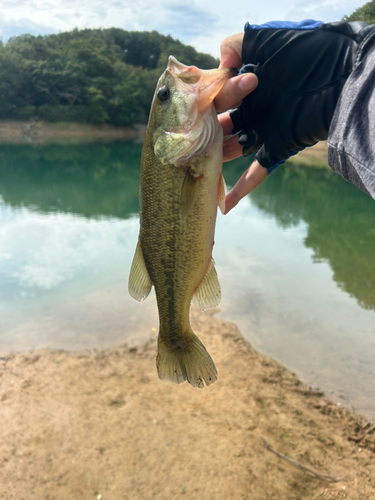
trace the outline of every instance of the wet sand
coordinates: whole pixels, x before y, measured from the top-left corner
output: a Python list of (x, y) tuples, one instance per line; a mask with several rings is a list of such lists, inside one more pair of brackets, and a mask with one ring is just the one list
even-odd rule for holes
[[(310, 389), (278, 363), (256, 352), (242, 337), (235, 326), (193, 309), (192, 326), (204, 343), (217, 365), (219, 377), (215, 384), (199, 391), (185, 383), (179, 386), (158, 380), (155, 366), (156, 346), (155, 337), (137, 347), (124, 346), (102, 351), (69, 352), (60, 350), (42, 350), (1, 356), (0, 364), (0, 499), (9, 500), (95, 499), (99, 500), (150, 499), (170, 500), (180, 498), (205, 500), (250, 499), (254, 500), (343, 499), (375, 499), (375, 426), (324, 397), (321, 392)], [(264, 437), (273, 448), (319, 473), (346, 479), (336, 483), (324, 481), (293, 467), (266, 449), (259, 436)]]
[[(253, 500), (342, 499), (375, 500), (375, 426), (324, 397), (321, 392), (310, 389), (277, 362), (258, 353), (245, 341), (233, 324), (217, 320), (210, 314), (192, 310), (192, 326), (204, 343), (218, 366), (219, 378), (215, 384), (200, 391), (185, 383), (179, 386), (159, 381), (155, 367), (156, 346), (155, 337), (136, 347), (122, 346), (114, 349), (71, 352), (60, 350), (39, 350), (14, 354), (0, 353), (0, 500), (86, 500), (191, 499), (208, 500), (249, 499)], [(132, 131), (69, 124), (49, 126), (49, 136), (41, 124), (30, 125), (0, 123), (0, 142), (25, 142), (46, 141), (132, 139)], [(273, 448), (316, 472), (345, 480), (334, 483), (318, 479), (309, 473), (293, 467), (266, 449), (259, 436), (264, 437)], [(297, 155), (299, 160), (322, 166), (326, 157), (326, 145), (321, 143)], [(134, 131), (134, 137), (141, 137), (141, 131)], [(100, 318), (92, 314), (93, 320), (100, 323)]]
[(321, 168), (329, 168), (328, 163), (328, 149), (326, 141), (321, 141), (314, 145), (315, 146), (308, 147), (301, 151), (296, 155), (289, 158), (288, 162), (301, 165), (304, 165)]
[[(83, 143), (99, 141), (102, 142), (118, 140), (136, 140), (143, 141), (146, 128), (146, 124), (138, 124), (131, 127), (116, 127), (108, 124), (96, 125), (71, 122), (56, 122), (30, 121), (0, 120), (0, 144), (24, 144), (73, 143)], [(302, 151), (296, 156), (291, 157), (288, 161), (294, 163), (308, 165), (317, 167), (328, 166), (327, 155), (327, 145), (326, 141), (322, 141)]]
[(54, 122), (30, 121), (0, 120), (0, 144), (35, 144), (64, 143), (68, 142), (69, 144), (95, 142), (99, 141), (102, 142), (120, 140), (139, 140), (143, 141), (146, 126), (140, 124), (133, 127), (117, 127), (105, 124), (99, 125), (95, 125), (71, 122)]

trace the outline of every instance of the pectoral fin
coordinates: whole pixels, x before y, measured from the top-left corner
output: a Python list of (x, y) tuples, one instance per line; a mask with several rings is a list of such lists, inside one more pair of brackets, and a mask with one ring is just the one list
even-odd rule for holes
[(202, 310), (206, 310), (211, 309), (215, 307), (220, 303), (221, 297), (221, 292), (220, 285), (214, 263), (213, 259), (212, 259), (208, 270), (206, 275), (194, 294), (193, 298), (193, 302), (195, 306)]
[(225, 211), (225, 199), (227, 191), (227, 189), (225, 181), (223, 175), (220, 176), (218, 187), (218, 205), (220, 210), (223, 215)]
[(131, 296), (138, 301), (142, 301), (146, 299), (150, 292), (152, 287), (152, 283), (147, 270), (146, 267), (141, 247), (140, 242), (138, 241), (130, 272), (128, 285), (128, 289)]
[(193, 207), (196, 200), (199, 177), (194, 177), (188, 169), (187, 171), (182, 185), (181, 192), (181, 212), (184, 219), (188, 216)]

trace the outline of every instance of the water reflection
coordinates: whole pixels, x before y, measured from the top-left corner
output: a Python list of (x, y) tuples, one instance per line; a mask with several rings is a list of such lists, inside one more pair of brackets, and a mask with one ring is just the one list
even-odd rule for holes
[[(25, 145), (2, 145), (0, 153), (0, 196), (4, 206), (19, 208), (25, 207), (43, 213), (59, 212), (81, 215), (87, 218), (109, 217), (125, 219), (138, 212), (138, 191), (141, 145), (129, 142), (106, 144), (29, 146)], [(264, 212), (273, 216), (281, 227), (286, 228), (304, 221), (308, 226), (308, 234), (304, 242), (307, 247), (313, 249), (313, 262), (328, 261), (333, 271), (333, 278), (341, 289), (357, 299), (359, 304), (365, 309), (375, 309), (375, 261), (374, 257), (375, 239), (375, 204), (373, 200), (329, 170), (291, 165), (280, 168), (250, 195), (252, 202)], [(224, 165), (224, 172), (228, 185), (233, 185), (249, 163), (249, 159), (242, 159)], [(4, 247), (0, 251), (0, 258), (5, 259)], [(7, 219), (14, 216), (13, 212), (7, 211)], [(24, 273), (23, 280), (30, 279), (29, 273)], [(20, 240), (20, 248), (25, 247)]]
[(375, 309), (375, 201), (328, 169), (307, 168), (302, 166), (290, 165), (286, 168), (280, 168), (262, 185), (251, 194), (251, 200), (263, 211), (274, 216), (279, 225), (284, 228), (297, 225), (302, 221), (307, 223), (307, 236), (304, 242), (307, 247), (312, 249), (314, 262), (328, 261), (333, 272), (333, 278), (341, 289), (357, 299), (358, 303), (365, 309)]
[[(141, 310), (133, 306), (131, 316), (125, 312), (132, 306), (126, 288), (128, 272), (138, 231), (138, 220), (130, 216), (138, 212), (139, 165), (141, 145), (120, 142), (111, 144), (28, 146), (1, 146), (0, 154), (0, 351), (10, 349), (28, 349), (42, 346), (72, 348), (113, 345), (118, 340), (141, 330)], [(149, 334), (150, 325), (154, 326), (152, 321), (145, 328), (145, 336)], [(114, 289), (122, 291), (113, 294)]]
[[(340, 392), (368, 416), (375, 415), (373, 389), (375, 342), (374, 332), (375, 282), (374, 246), (375, 242), (375, 202), (328, 170), (288, 165), (279, 169), (226, 217), (219, 216), (214, 253), (223, 293), (222, 314), (239, 324), (244, 335), (257, 347), (280, 360), (309, 382), (318, 385), (332, 395)], [(0, 351), (48, 347), (75, 349), (89, 347), (109, 347), (123, 342), (131, 337), (146, 337), (157, 328), (157, 311), (154, 296), (139, 305), (127, 294), (127, 280), (138, 233), (138, 188), (141, 145), (119, 142), (111, 144), (28, 146), (2, 146), (0, 150)], [(228, 185), (233, 185), (248, 165), (249, 159), (240, 159), (223, 167)]]
[(53, 211), (78, 214), (87, 217), (111, 217), (126, 218), (138, 211), (138, 192), (141, 145), (128, 142), (119, 142), (108, 144), (64, 145), (50, 145), (42, 147), (36, 147), (24, 145), (2, 145), (0, 152), (0, 194), (4, 203), (16, 208), (25, 206), (46, 213)]

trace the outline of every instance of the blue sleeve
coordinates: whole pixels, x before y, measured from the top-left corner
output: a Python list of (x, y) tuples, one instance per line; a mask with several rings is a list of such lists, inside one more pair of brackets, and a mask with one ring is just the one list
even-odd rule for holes
[(272, 21), (261, 25), (251, 24), (247, 22), (245, 25), (245, 29), (253, 29), (257, 30), (262, 29), (281, 29), (304, 30), (311, 30), (319, 28), (323, 23), (322, 21), (318, 21), (310, 19), (299, 22), (283, 21)]

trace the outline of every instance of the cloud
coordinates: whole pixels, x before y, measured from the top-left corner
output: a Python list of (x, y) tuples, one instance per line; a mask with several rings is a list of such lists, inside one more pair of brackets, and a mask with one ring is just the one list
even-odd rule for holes
[(327, 22), (340, 21), (344, 15), (349, 15), (357, 8), (364, 4), (366, 1), (348, 0), (318, 0), (316, 1), (307, 3), (303, 1), (296, 2), (296, 3), (292, 10), (288, 11), (287, 15), (294, 20), (295, 18), (302, 19), (307, 18), (318, 19)]
[(18, 23), (12, 25), (6, 24), (0, 21), (0, 37), (6, 41), (10, 38), (16, 36), (24, 34), (30, 34), (35, 36), (51, 34), (56, 32), (55, 30), (42, 25), (38, 25), (35, 23), (33, 23), (26, 19), (20, 19)]
[(169, 20), (160, 26), (160, 30), (164, 33), (168, 33), (177, 38), (183, 39), (185, 41), (190, 41), (197, 37), (203, 36), (208, 37), (220, 20), (219, 15), (212, 13), (199, 7), (176, 4), (171, 4), (166, 9), (166, 18)]
[(166, 0), (109, 0), (105, 3), (101, 0), (0, 0), (0, 33), (5, 40), (12, 36), (27, 32), (36, 35), (75, 29), (119, 27), (129, 30), (156, 30), (163, 34), (169, 34), (185, 43), (189, 43), (199, 50), (218, 56), (220, 43), (223, 39), (242, 30), (246, 21), (259, 24), (272, 20), (288, 20), (297, 21), (308, 18), (316, 18), (326, 22), (341, 19), (345, 14), (349, 14), (363, 4), (366, 0), (315, 0), (307, 2), (300, 0), (264, 0), (260, 3), (254, 4), (250, 2), (240, 9), (233, 9), (227, 0), (217, 0), (213, 3), (209, 1), (198, 4), (193, 1), (188, 5)]

